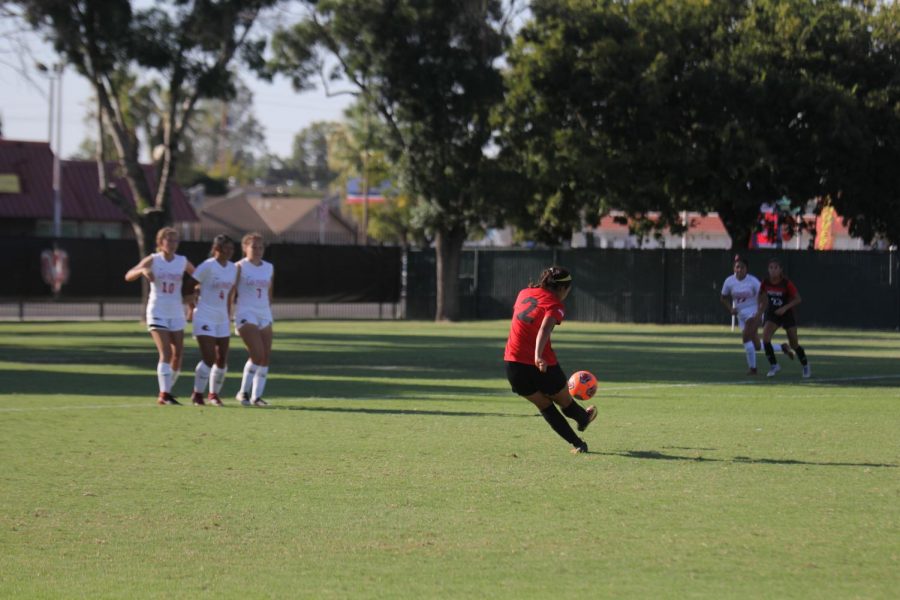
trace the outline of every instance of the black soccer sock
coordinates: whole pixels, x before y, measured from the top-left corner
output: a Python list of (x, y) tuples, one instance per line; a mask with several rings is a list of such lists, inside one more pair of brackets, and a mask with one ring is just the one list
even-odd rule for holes
[(585, 409), (574, 400), (568, 406), (562, 409), (562, 413), (567, 417), (576, 421), (579, 426), (585, 425), (589, 417)]
[(798, 345), (795, 349), (795, 351), (801, 364), (802, 365), (806, 366), (808, 363), (804, 348)]
[(577, 436), (561, 413), (557, 409), (555, 405), (551, 404), (548, 408), (541, 410), (541, 414), (555, 432), (565, 440), (574, 446), (578, 446), (582, 444), (582, 440)]
[(770, 365), (774, 365), (778, 363), (777, 362), (775, 355), (774, 349), (771, 342), (763, 342), (765, 353)]

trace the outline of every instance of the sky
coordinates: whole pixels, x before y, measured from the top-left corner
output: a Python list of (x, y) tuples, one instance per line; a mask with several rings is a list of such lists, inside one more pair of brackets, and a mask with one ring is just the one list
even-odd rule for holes
[[(10, 49), (9, 45), (0, 45), (0, 115), (3, 125), (3, 134), (6, 139), (46, 141), (48, 136), (48, 77), (34, 67), (34, 61), (38, 60), (49, 65), (59, 61), (51, 48), (36, 38), (29, 38), (29, 47), (34, 56), (26, 58)], [(260, 81), (246, 73), (242, 78), (254, 94), (254, 114), (263, 127), (268, 151), (280, 156), (290, 156), (294, 135), (315, 121), (336, 121), (342, 119), (343, 111), (353, 99), (347, 94), (329, 97), (320, 89), (298, 94), (283, 77), (272, 83)], [(84, 123), (92, 95), (89, 83), (71, 68), (63, 73), (62, 158), (68, 158), (75, 152), (86, 137), (96, 138), (93, 124)]]

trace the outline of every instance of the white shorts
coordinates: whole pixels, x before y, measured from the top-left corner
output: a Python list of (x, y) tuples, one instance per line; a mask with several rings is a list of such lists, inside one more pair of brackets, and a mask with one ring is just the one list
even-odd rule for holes
[(193, 319), (193, 337), (196, 338), (199, 336), (208, 336), (216, 338), (223, 338), (230, 337), (230, 330), (228, 321), (223, 322), (216, 320), (207, 319), (202, 315), (198, 316), (195, 311)]
[(745, 310), (740, 312), (736, 315), (738, 321), (739, 327), (742, 331), (744, 329), (747, 321), (756, 315), (756, 309)]
[(260, 330), (273, 325), (273, 318), (270, 310), (259, 310), (243, 309), (235, 313), (235, 332), (237, 333), (242, 326), (246, 324), (256, 325)]
[(158, 307), (148, 307), (146, 315), (147, 326), (148, 330), (175, 331), (183, 331), (186, 325), (186, 321), (183, 310), (179, 315), (173, 315), (173, 311), (160, 310)]

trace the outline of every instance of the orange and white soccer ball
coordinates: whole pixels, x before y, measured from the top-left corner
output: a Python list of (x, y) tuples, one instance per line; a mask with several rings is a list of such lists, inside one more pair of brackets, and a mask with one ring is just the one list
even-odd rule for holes
[(596, 392), (598, 384), (596, 377), (590, 371), (582, 370), (572, 374), (568, 381), (568, 389), (571, 396), (577, 400), (586, 401), (593, 397)]

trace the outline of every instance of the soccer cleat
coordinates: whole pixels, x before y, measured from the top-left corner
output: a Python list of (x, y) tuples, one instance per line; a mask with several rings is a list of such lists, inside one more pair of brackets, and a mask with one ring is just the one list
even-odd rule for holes
[(235, 395), (235, 399), (243, 404), (246, 402), (249, 403), (250, 399), (249, 394), (248, 392), (240, 391)]
[(157, 401), (157, 405), (180, 405), (176, 398), (169, 392), (160, 392)]
[(778, 364), (774, 364), (767, 373), (767, 377), (774, 377), (781, 369), (780, 365)]
[(781, 345), (781, 349), (783, 353), (789, 357), (792, 361), (795, 357), (795, 353), (787, 343), (782, 343)]
[(222, 407), (223, 403), (217, 393), (209, 393), (207, 399), (208, 404), (213, 406)]
[(811, 376), (811, 368), (809, 364), (802, 366), (802, 378), (810, 378)]
[(753, 367), (755, 368), (749, 368), (746, 374), (746, 375), (750, 376), (754, 376), (757, 375), (757, 368)]
[(588, 446), (586, 442), (582, 441), (579, 445), (573, 447), (570, 451), (573, 455), (574, 454), (588, 453)]
[(585, 423), (578, 425), (578, 431), (584, 431), (597, 416), (598, 412), (595, 406), (591, 404), (586, 410), (588, 417)]
[(250, 403), (254, 406), (259, 407), (264, 407), (269, 406), (269, 403), (262, 399), (262, 398), (258, 398), (254, 400)]
[(193, 405), (197, 406), (201, 406), (205, 405), (203, 397), (201, 393), (196, 391), (192, 393), (191, 400)]

